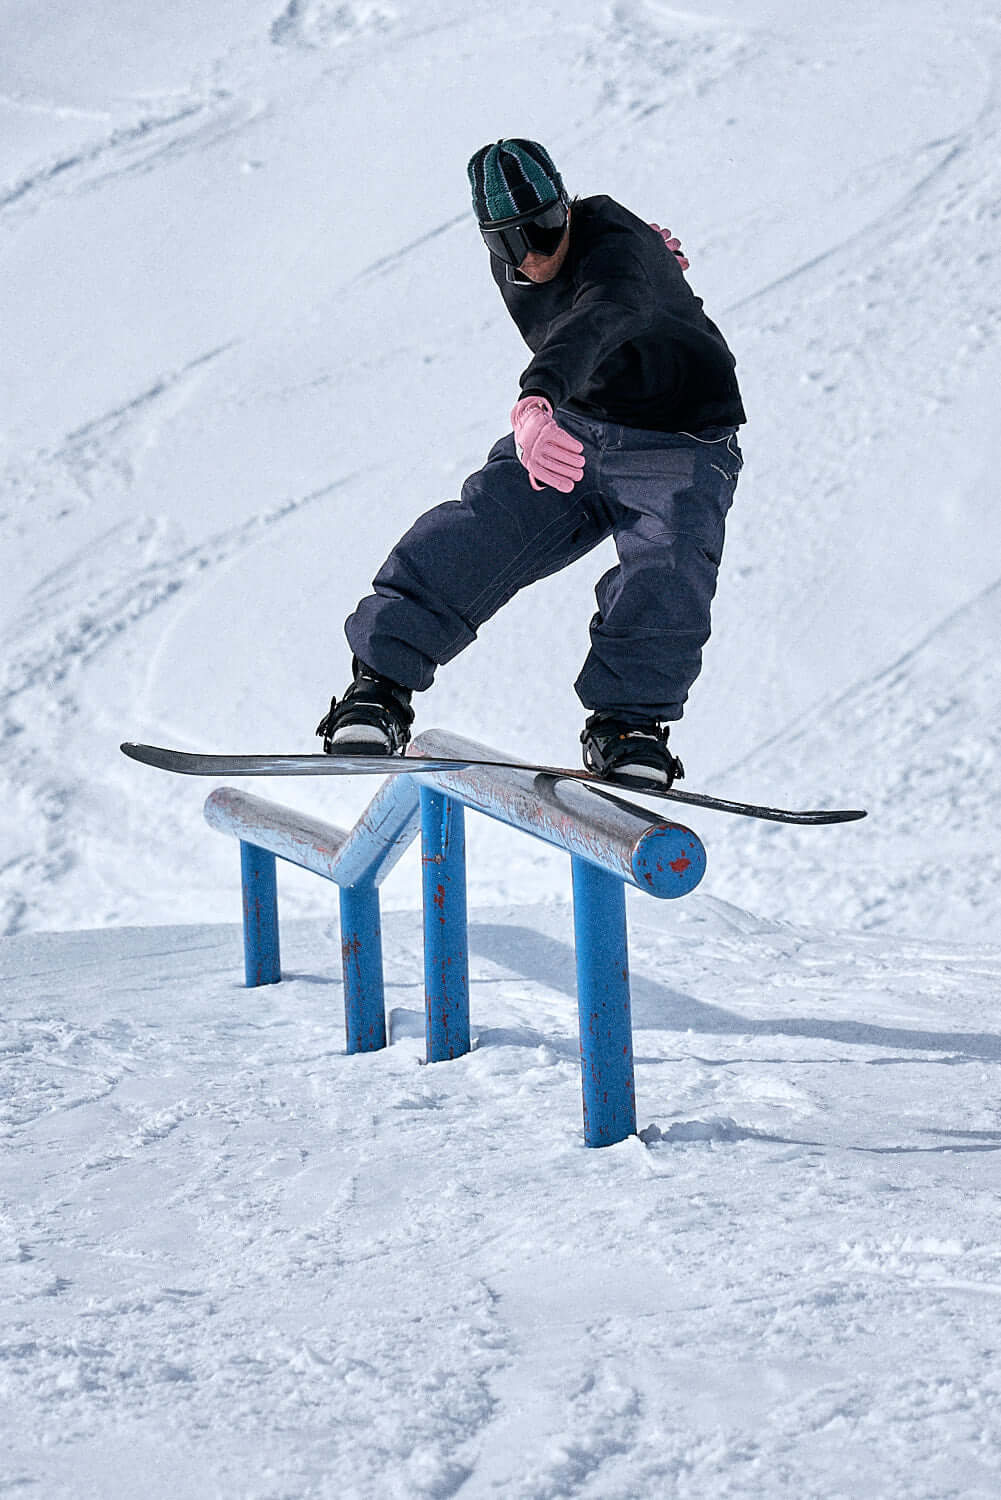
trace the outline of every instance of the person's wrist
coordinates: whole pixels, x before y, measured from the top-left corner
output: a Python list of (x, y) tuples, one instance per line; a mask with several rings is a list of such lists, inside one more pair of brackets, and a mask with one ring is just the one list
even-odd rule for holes
[(531, 414), (535, 412), (540, 412), (547, 416), (552, 416), (553, 408), (547, 397), (540, 393), (530, 392), (523, 393), (512, 410), (510, 418), (513, 426), (521, 422)]

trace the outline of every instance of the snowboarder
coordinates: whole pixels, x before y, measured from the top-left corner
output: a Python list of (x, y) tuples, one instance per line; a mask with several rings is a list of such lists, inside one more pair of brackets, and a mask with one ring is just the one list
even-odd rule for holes
[(344, 628), (354, 655), (352, 683), (317, 727), (327, 753), (400, 754), (409, 740), (414, 714), (410, 695), (430, 687), (437, 669), (474, 641), (478, 628), (523, 587), (558, 571), (611, 535), (619, 562), (597, 582), (590, 650), (574, 688), (589, 714), (582, 735), (584, 766), (603, 775), (652, 777), (668, 785), (684, 771), (668, 745), (669, 724), (680, 718), (706, 643), (727, 515), (742, 462), (735, 431), (745, 418), (729, 348), (686, 282), (679, 243), (605, 195), (570, 200), (548, 151), (533, 141), (513, 137), (481, 148), (468, 163), (474, 210), (504, 302), (534, 356), (522, 375), (509, 433), (492, 447), (484, 467), (464, 481), (460, 501), (440, 504), (419, 518), (392, 551)]

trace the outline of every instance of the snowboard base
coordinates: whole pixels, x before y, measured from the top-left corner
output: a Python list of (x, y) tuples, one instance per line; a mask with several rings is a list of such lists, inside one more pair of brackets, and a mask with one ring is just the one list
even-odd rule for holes
[(401, 757), (354, 755), (329, 755), (321, 753), (236, 755), (204, 754), (126, 742), (119, 747), (130, 759), (173, 773), (208, 777), (227, 776), (392, 775), (423, 771), (459, 771), (475, 769), (515, 769), (537, 775), (581, 783), (600, 793), (633, 793), (763, 820), (795, 824), (822, 825), (854, 821), (866, 817), (866, 810), (787, 810), (720, 798), (633, 778), (600, 777), (588, 771), (513, 761), (466, 759), (414, 755)]

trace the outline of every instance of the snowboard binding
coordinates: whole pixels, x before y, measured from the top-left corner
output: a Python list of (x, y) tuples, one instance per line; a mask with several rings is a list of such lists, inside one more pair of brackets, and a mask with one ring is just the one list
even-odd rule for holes
[(340, 701), (333, 697), (329, 710), (317, 727), (316, 734), (323, 737), (323, 750), (327, 755), (401, 756), (410, 738), (410, 728), (414, 719), (410, 691), (366, 667), (355, 658), (353, 662), (354, 680)]
[(684, 765), (668, 748), (668, 727), (656, 721), (644, 723), (628, 723), (609, 714), (595, 713), (589, 717), (580, 738), (583, 748), (583, 762), (586, 769), (605, 779), (628, 783), (652, 782), (666, 790), (677, 780), (684, 777)]

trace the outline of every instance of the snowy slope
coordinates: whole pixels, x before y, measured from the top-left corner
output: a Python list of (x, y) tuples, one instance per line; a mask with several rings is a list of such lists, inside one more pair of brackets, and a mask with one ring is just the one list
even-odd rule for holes
[[(720, 779), (724, 784), (764, 781), (775, 796), (820, 764), (829, 768), (820, 786), (832, 799), (862, 787), (871, 812), (866, 823), (841, 830), (828, 865), (806, 863), (816, 846), (802, 833), (776, 838), (762, 825), (733, 826), (715, 843), (710, 888), (737, 893), (757, 911), (802, 920), (807, 912), (836, 927), (877, 928), (945, 936), (960, 930), (972, 939), (994, 940), (1001, 916), (1001, 851), (997, 838), (1001, 757), (1001, 686), (997, 669), (1001, 624), (1001, 583), (995, 583), (884, 672), (816, 712)], [(790, 866), (798, 872), (797, 884), (787, 879)]]
[[(302, 748), (348, 665), (340, 625), (396, 535), (426, 506), (453, 495), (503, 426), (526, 354), (495, 293), (468, 210), (464, 162), (481, 141), (512, 132), (546, 139), (575, 192), (607, 191), (684, 235), (694, 284), (736, 348), (751, 421), (705, 673), (677, 739), (696, 786), (743, 762), (741, 793), (763, 796), (787, 729), (860, 683), (863, 688), (996, 579), (1001, 523), (991, 445), (997, 380), (998, 6), (990, 0), (959, 7), (816, 5), (770, 0), (682, 9), (647, 0), (548, 6), (543, 13), (403, 0), (298, 0), (285, 8), (252, 0), (148, 12), (122, 0), (85, 0), (54, 24), (39, 3), (4, 6), (8, 40), (0, 60), (0, 209), (5, 261), (0, 286), (0, 508), (6, 579), (0, 606), (0, 803), (5, 852), (0, 878), (4, 930), (222, 918), (232, 912), (228, 851), (209, 847), (200, 819), (201, 794), (119, 760), (125, 736), (236, 750)], [(421, 703), (421, 720), (552, 761), (576, 756), (580, 711), (569, 687), (585, 649), (592, 583), (609, 561), (606, 551), (517, 599)], [(944, 905), (891, 836), (871, 899), (963, 935), (966, 896)], [(840, 846), (796, 839), (761, 871), (771, 911), (802, 902)], [(482, 899), (550, 892), (557, 865), (517, 840), (482, 873)], [(296, 787), (289, 795), (344, 824), (354, 821), (368, 789)], [(843, 796), (835, 765), (808, 758), (781, 788), (783, 800), (815, 802), (828, 786)], [(925, 752), (876, 690), (864, 743)], [(860, 740), (835, 756), (865, 773), (851, 800), (877, 797), (892, 769), (872, 766)], [(931, 790), (943, 816), (965, 792), (962, 766)], [(288, 899), (302, 914), (319, 912), (326, 895), (292, 879)], [(960, 662), (975, 648), (972, 620), (949, 635)], [(742, 835), (706, 824), (715, 848)]]
[(632, 903), (639, 1138), (599, 1152), (582, 1147), (570, 914), (564, 906), (479, 911), (471, 922), (473, 1053), (424, 1068), (418, 941), (412, 917), (399, 913), (385, 924), (393, 1044), (383, 1053), (344, 1057), (336, 930), (305, 922), (284, 929), (286, 982), (250, 993), (242, 988), (239, 931), (225, 926), (28, 935), (2, 941), (4, 1108), (0, 1489), (62, 1499), (378, 1500), (429, 1497), (613, 1500), (880, 1496), (880, 1500), (994, 1500), (1001, 1470), (1001, 1412), (995, 1344), (1001, 1265), (997, 1215), (999, 950), (876, 936), (837, 937), (759, 918), (698, 894), (679, 904)]

